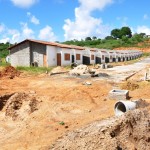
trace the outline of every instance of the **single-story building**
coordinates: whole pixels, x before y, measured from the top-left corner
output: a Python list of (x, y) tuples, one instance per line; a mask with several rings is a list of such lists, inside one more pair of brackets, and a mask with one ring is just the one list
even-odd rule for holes
[(76, 62), (78, 64), (82, 64), (83, 62), (83, 52), (84, 48), (83, 47), (75, 46), (74, 47), (72, 50), (73, 54), (72, 52), (72, 63)]
[(96, 49), (96, 61), (95, 59), (96, 63), (97, 64), (101, 64), (102, 63), (102, 59), (101, 52), (99, 49)]
[(92, 48), (85, 48), (85, 50), (83, 50), (83, 64), (89, 65), (90, 64), (95, 64), (96, 62), (96, 50)]
[(77, 62), (78, 64), (82, 64), (82, 50), (84, 50), (85, 49), (77, 46), (74, 46), (62, 44), (50, 42), (41, 41), (37, 40), (27, 39), (9, 48), (10, 52), (10, 57), (11, 65), (14, 66), (38, 66), (42, 67), (57, 66), (64, 66), (69, 65), (73, 62)]
[(108, 52), (107, 52), (109, 56), (109, 62), (116, 62), (116, 56), (114, 51), (112, 50), (108, 50)]
[(120, 62), (122, 57), (123, 56), (121, 51), (118, 51), (117, 54), (117, 58), (116, 58), (118, 62)]
[(91, 64), (104, 63), (108, 63), (114, 61), (119, 61), (128, 60), (135, 57), (140, 57), (142, 54), (142, 52), (135, 50), (125, 51), (121, 51), (107, 50), (103, 49), (89, 48), (71, 45), (62, 44), (58, 43), (42, 41), (38, 40), (27, 39), (17, 44), (12, 46), (9, 48), (10, 54), (10, 62), (12, 66), (37, 66), (42, 67), (59, 66), (63, 66), (70, 65), (75, 62), (78, 64), (84, 64), (88, 65)]
[(114, 58), (113, 62), (119, 62), (121, 57), (121, 53), (118, 51), (113, 52), (115, 53), (115, 60)]
[(101, 62), (102, 63), (108, 63), (109, 61), (109, 55), (107, 51), (108, 50), (102, 49), (97, 49), (96, 55), (98, 60), (99, 59)]

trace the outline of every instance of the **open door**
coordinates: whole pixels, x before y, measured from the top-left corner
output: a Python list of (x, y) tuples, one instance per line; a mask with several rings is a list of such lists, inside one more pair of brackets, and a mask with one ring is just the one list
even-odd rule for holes
[(88, 65), (90, 65), (90, 57), (87, 56), (83, 56), (83, 64)]
[(96, 64), (101, 64), (101, 58), (100, 57), (96, 57)]

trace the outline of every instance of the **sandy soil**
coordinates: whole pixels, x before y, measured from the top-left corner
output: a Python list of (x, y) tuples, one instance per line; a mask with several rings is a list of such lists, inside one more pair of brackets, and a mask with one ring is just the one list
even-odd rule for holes
[[(4, 77), (0, 78), (0, 137), (0, 142), (1, 146), (0, 149), (23, 149), (21, 150), (28, 149), (42, 149), (40, 150), (49, 149), (53, 144), (53, 143), (65, 134), (73, 130), (78, 129), (82, 127), (95, 121), (104, 119), (110, 117), (114, 116), (114, 112), (113, 108), (116, 101), (110, 100), (108, 98), (108, 93), (112, 88), (117, 87), (121, 87), (122, 84), (104, 80), (95, 80), (95, 78), (81, 78), (71, 77), (66, 74), (50, 76), (45, 74), (43, 74), (36, 76), (21, 73), (21, 76), (13, 76), (13, 79), (9, 77)], [(142, 98), (148, 100), (150, 97), (149, 89), (150, 91), (150, 83), (145, 81), (145, 82), (139, 80), (145, 74), (145, 69), (141, 70), (128, 80), (138, 84), (139, 84), (139, 87), (129, 92), (131, 99), (137, 99)], [(92, 83), (92, 85), (87, 85), (83, 84), (87, 81)]]
[[(22, 114), (19, 118), (14, 120), (11, 115), (6, 115), (6, 106), (4, 105), (0, 113), (0, 130), (3, 132), (0, 132), (0, 137), (1, 149), (9, 149), (13, 147), (13, 149), (38, 149), (43, 148), (50, 145), (60, 136), (66, 132), (91, 122), (95, 120), (102, 119), (113, 115), (113, 109), (114, 101), (107, 101), (107, 95), (112, 85), (103, 81), (96, 82), (92, 81), (92, 85), (83, 85), (82, 83), (86, 81), (86, 79), (69, 78), (58, 75), (59, 76), (48, 77), (50, 76), (39, 77), (35, 77), (31, 76), (27, 77), (15, 77), (14, 79), (4, 78), (0, 79), (0, 96), (8, 94), (25, 92), (27, 95), (31, 95), (37, 99), (38, 103), (37, 110), (31, 113), (22, 112), (21, 109), (17, 112)], [(65, 125), (62, 125), (59, 123), (64, 121)], [(23, 105), (25, 111), (26, 105)]]

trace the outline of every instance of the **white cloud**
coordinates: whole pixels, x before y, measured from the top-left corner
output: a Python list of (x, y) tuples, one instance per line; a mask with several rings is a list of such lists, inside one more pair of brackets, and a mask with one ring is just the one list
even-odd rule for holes
[(21, 23), (22, 29), (22, 37), (25, 38), (34, 38), (34, 31), (33, 30), (29, 28), (27, 23)]
[(15, 43), (21, 40), (21, 34), (18, 30), (14, 29), (10, 29), (9, 28), (8, 33), (11, 37), (10, 41), (11, 43)]
[(11, 0), (14, 5), (22, 8), (27, 8), (32, 6), (33, 5), (39, 1), (37, 0)]
[(20, 23), (21, 27), (20, 29), (11, 29), (7, 27), (7, 26), (3, 24), (4, 28), (5, 26), (5, 30), (3, 31), (6, 31), (2, 33), (4, 34), (0, 34), (0, 42), (6, 42), (10, 41), (8, 42), (13, 43), (19, 42), (25, 39), (30, 38), (28, 39), (34, 38), (35, 33), (34, 32), (31, 28), (29, 28), (27, 23)]
[(47, 25), (47, 26), (40, 30), (39, 37), (38, 35), (39, 39), (49, 41), (56, 41), (56, 37), (54, 33), (55, 32), (53, 32), (51, 27)]
[(144, 20), (148, 20), (149, 18), (150, 17), (146, 14), (144, 14), (143, 18)]
[(65, 40), (77, 39), (79, 40), (88, 36), (97, 36), (102, 38), (106, 36), (106, 35), (110, 32), (103, 29), (104, 28), (108, 29), (108, 27), (102, 24), (102, 19), (100, 18), (95, 18), (91, 16), (91, 13), (95, 10), (103, 10), (104, 8), (105, 7), (113, 2), (113, 0), (79, 0), (80, 6), (76, 8), (75, 9), (75, 21), (71, 21), (70, 19), (66, 19), (63, 28), (65, 32), (64, 37), (65, 35)]
[(9, 42), (13, 43), (18, 42), (21, 36), (20, 37), (20, 32), (18, 30), (14, 29), (9, 29), (6, 25), (2, 23), (0, 27), (0, 31), (3, 33), (0, 35), (0, 42), (7, 43), (5, 42)]
[(5, 30), (5, 26), (2, 22), (2, 24), (0, 24), (0, 33), (4, 31)]
[(36, 25), (40, 24), (39, 18), (38, 20), (34, 15), (33, 15), (29, 12), (27, 12), (27, 16), (29, 17), (31, 22)]
[(0, 43), (6, 43), (10, 41), (10, 39), (8, 38), (2, 38), (4, 39), (0, 39)]
[(137, 33), (146, 33), (146, 35), (150, 35), (150, 28), (146, 26), (138, 26), (137, 29)]

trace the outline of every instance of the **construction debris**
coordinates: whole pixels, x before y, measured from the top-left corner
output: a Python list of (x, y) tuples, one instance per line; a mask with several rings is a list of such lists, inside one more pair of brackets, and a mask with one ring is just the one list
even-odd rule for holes
[(77, 75), (77, 76), (85, 74), (89, 74), (90, 70), (87, 66), (88, 65), (84, 65), (82, 64), (76, 67), (68, 73), (71, 75)]
[(56, 67), (53, 69), (52, 70), (49, 74), (51, 77), (51, 75), (62, 74), (70, 72), (63, 67), (57, 66), (59, 67)]
[(148, 69), (147, 69), (144, 75), (144, 79), (142, 80), (146, 81), (150, 81), (150, 68)]
[(129, 98), (129, 91), (127, 90), (114, 89), (109, 92), (109, 97), (108, 95), (109, 99), (116, 100), (125, 100)]
[(82, 84), (84, 85), (92, 85), (92, 83), (87, 81)]
[(110, 76), (106, 73), (102, 73), (102, 72), (98, 70), (96, 71), (92, 74), (91, 73), (91, 77), (101, 77), (108, 78)]

